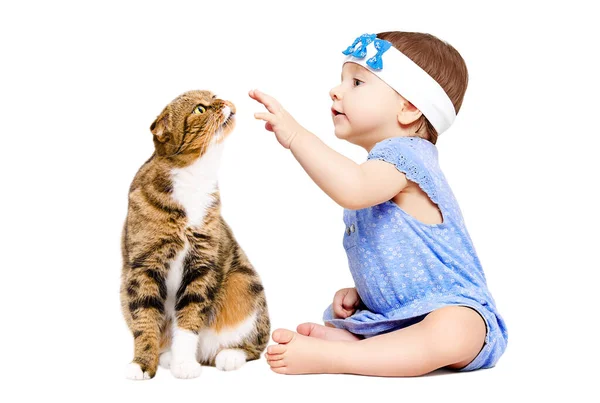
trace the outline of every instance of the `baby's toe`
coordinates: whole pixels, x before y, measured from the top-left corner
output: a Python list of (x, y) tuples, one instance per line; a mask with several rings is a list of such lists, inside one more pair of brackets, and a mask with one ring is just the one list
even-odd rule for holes
[(296, 333), (286, 329), (278, 329), (273, 332), (273, 333), (272, 337), (275, 342), (283, 344), (286, 344), (292, 341)]
[(286, 374), (287, 372), (287, 367), (283, 366), (281, 367), (276, 367), (278, 368), (271, 367), (270, 369), (274, 372), (280, 374)]
[(284, 354), (287, 350), (287, 346), (283, 344), (278, 344), (276, 345), (272, 345), (267, 348), (267, 353), (270, 355)]
[(274, 354), (272, 355), (267, 353), (266, 355), (265, 353), (265, 358), (268, 362), (280, 360), (284, 358), (284, 355), (282, 354)]
[(315, 325), (314, 323), (308, 322), (307, 323), (303, 323), (297, 326), (297, 332), (302, 335), (306, 336), (310, 336), (311, 333)]
[(269, 364), (271, 368), (280, 368), (286, 366), (286, 364), (285, 360), (282, 359), (280, 360), (269, 361)]

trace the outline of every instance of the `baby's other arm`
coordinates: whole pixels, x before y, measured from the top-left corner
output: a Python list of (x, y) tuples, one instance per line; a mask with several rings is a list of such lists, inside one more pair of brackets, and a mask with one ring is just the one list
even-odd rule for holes
[(337, 203), (342, 207), (355, 210), (378, 204), (391, 199), (407, 186), (406, 176), (389, 163), (377, 160), (370, 160), (360, 165), (330, 148), (317, 137), (295, 121), (295, 119), (273, 97), (254, 89), (249, 95), (267, 108), (268, 112), (255, 114), (256, 118), (266, 121), (267, 130), (274, 132), (278, 140), (284, 147), (289, 149), (304, 169), (318, 186)]
[(356, 288), (346, 288), (339, 290), (335, 293), (333, 303), (332, 305), (335, 318), (340, 318), (344, 319), (354, 314), (356, 310), (362, 303), (357, 291)]

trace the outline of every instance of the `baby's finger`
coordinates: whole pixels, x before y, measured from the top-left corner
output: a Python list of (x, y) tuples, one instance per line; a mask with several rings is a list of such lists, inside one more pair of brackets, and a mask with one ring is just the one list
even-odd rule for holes
[(344, 297), (344, 295), (342, 292), (338, 291), (334, 296), (333, 304), (334, 308), (337, 307), (338, 307), (341, 309)]
[(334, 316), (339, 317), (345, 318), (345, 313), (342, 307), (340, 306), (335, 305), (333, 306)]
[(248, 94), (252, 99), (257, 100), (258, 100), (256, 94), (255, 95), (255, 90), (253, 89), (254, 90), (250, 90)]
[(346, 309), (351, 309), (355, 307), (358, 301), (358, 300), (354, 294), (350, 293), (349, 293), (344, 296), (344, 298), (342, 302), (342, 307)]
[(338, 317), (342, 318), (346, 318), (350, 316), (354, 313), (355, 310), (353, 309), (347, 309), (340, 305), (341, 306), (334, 306), (334, 314)]
[(270, 123), (273, 123), (275, 116), (270, 113), (266, 112), (258, 112), (254, 114), (255, 119), (263, 120)]
[(277, 111), (281, 110), (281, 106), (277, 100), (271, 96), (262, 92), (258, 90), (252, 90), (250, 94), (251, 97), (261, 103), (266, 107), (268, 111), (272, 113), (276, 113)]
[(262, 104), (263, 104), (263, 106), (267, 107), (267, 106), (264, 101), (259, 95), (259, 94), (258, 90), (252, 90), (250, 91), (249, 92), (249, 96), (253, 99)]

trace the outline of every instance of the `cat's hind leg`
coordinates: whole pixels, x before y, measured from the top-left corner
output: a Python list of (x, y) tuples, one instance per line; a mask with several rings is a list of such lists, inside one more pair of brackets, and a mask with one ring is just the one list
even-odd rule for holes
[[(200, 342), (200, 353), (204, 353), (202, 359), (209, 361), (219, 370), (228, 371), (236, 370), (243, 366), (246, 362), (258, 359), (265, 349), (269, 339), (270, 325), (265, 304), (260, 309), (233, 328), (223, 329), (218, 333), (213, 330), (203, 333), (204, 338)], [(210, 354), (214, 359), (210, 360)]]
[(257, 359), (264, 350), (269, 339), (269, 321), (264, 290), (259, 278), (249, 263), (243, 259), (242, 251), (238, 251), (234, 256), (232, 265), (221, 287), (217, 303), (214, 307), (214, 311), (207, 315), (208, 327), (199, 331), (198, 361), (210, 365), (214, 365), (217, 369), (229, 371), (239, 369), (245, 362)]
[(247, 360), (247, 356), (245, 351), (240, 349), (232, 349), (228, 348), (222, 350), (216, 355), (215, 362), (215, 367), (220, 370), (227, 371), (236, 370), (240, 368)]
[(248, 351), (245, 347), (250, 345), (249, 340), (254, 337), (256, 320), (257, 317), (256, 312), (251, 314), (245, 319), (238, 323), (227, 327), (203, 329), (199, 335), (198, 356), (198, 360), (208, 365), (213, 365), (218, 369), (227, 371), (238, 369), (247, 361), (251, 359), (252, 351)]

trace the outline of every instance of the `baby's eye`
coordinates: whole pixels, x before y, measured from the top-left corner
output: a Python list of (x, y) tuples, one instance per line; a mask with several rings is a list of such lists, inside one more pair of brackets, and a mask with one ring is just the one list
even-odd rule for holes
[(358, 86), (363, 83), (361, 80), (355, 79), (354, 80), (354, 86)]
[(203, 106), (198, 104), (192, 113), (195, 114), (201, 114), (205, 112), (206, 110), (207, 109)]

